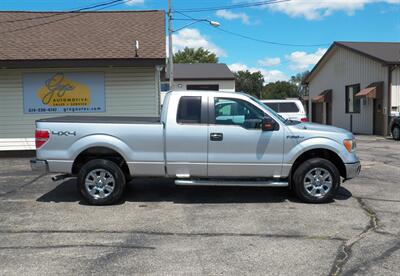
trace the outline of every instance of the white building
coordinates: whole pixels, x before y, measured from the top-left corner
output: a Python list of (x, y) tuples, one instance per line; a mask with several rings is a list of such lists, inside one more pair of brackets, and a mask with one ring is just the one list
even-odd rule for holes
[[(174, 64), (174, 87), (170, 90), (210, 90), (230, 92), (235, 92), (235, 77), (226, 64), (218, 63), (197, 63), (195, 64)], [(169, 79), (166, 73), (165, 83), (167, 83)]]
[(67, 16), (69, 14), (41, 12), (0, 12), (0, 22), (7, 22), (0, 25), (0, 112), (0, 150), (34, 149), (34, 128), (35, 120), (47, 117), (76, 114), (83, 115), (97, 115), (157, 116), (159, 112), (159, 102), (160, 70), (165, 64), (165, 15), (163, 11), (122, 11), (120, 12), (90, 12)]
[(303, 82), (309, 86), (309, 116), (312, 121), (326, 124), (330, 124), (347, 129), (355, 133), (384, 135), (388, 133), (388, 123), (391, 114), (397, 113), (400, 109), (400, 43), (378, 42), (334, 42)]

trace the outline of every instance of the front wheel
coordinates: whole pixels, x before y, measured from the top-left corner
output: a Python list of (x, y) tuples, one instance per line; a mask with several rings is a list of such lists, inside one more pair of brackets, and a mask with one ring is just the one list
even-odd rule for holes
[(400, 128), (399, 126), (395, 126), (394, 128), (393, 126), (392, 132), (392, 136), (394, 140), (400, 140)]
[(306, 161), (299, 165), (299, 166), (294, 173), (293, 178), (295, 191), (297, 195), (302, 201), (310, 203), (323, 203), (332, 201), (333, 198), (340, 184), (340, 173), (334, 164), (328, 160), (320, 158), (313, 158)]
[(126, 180), (123, 172), (118, 165), (111, 161), (103, 159), (94, 159), (83, 165), (79, 172), (77, 180), (78, 180), (78, 186), (80, 193), (89, 204), (96, 205), (106, 205), (115, 203), (120, 199), (124, 190), (126, 184)]

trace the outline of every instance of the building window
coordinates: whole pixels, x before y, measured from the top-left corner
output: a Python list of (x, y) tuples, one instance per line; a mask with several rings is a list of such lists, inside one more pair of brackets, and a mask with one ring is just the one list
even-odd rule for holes
[(360, 98), (354, 96), (360, 91), (360, 84), (354, 84), (356, 85), (352, 85), (346, 86), (346, 113), (360, 113)]
[(219, 85), (217, 84), (188, 84), (187, 86), (187, 90), (205, 90), (218, 91), (219, 89)]
[(163, 82), (162, 84), (161, 82), (161, 86), (160, 89), (161, 87), (161, 92), (166, 92), (170, 90), (169, 83)]

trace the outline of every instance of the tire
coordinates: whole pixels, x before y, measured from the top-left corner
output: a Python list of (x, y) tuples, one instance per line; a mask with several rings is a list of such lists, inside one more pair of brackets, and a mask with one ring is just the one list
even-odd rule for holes
[(293, 176), (294, 190), (299, 199), (300, 199), (304, 202), (311, 203), (322, 203), (331, 202), (340, 184), (340, 173), (334, 164), (328, 160), (320, 158), (314, 158), (305, 161), (298, 166)]
[(82, 197), (84, 198), (86, 202), (92, 205), (108, 205), (113, 204), (120, 200), (126, 185), (126, 179), (124, 173), (118, 165), (111, 161), (103, 159), (93, 159), (82, 166), (78, 174), (77, 181), (78, 179), (78, 188)]
[(396, 125), (396, 126), (393, 127), (392, 132), (392, 136), (394, 140), (400, 140), (400, 127)]

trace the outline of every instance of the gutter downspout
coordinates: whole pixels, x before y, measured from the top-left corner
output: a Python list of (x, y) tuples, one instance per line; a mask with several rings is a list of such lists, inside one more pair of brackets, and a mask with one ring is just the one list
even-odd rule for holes
[(306, 89), (308, 92), (308, 118), (309, 122), (312, 122), (312, 99), (310, 94), (309, 83), (304, 84), (306, 85)]
[(386, 106), (387, 112), (388, 113), (384, 114), (384, 124), (383, 131), (384, 137), (388, 136), (389, 134), (389, 124), (390, 120), (389, 119), (391, 115), (391, 95), (392, 73), (392, 68), (394, 68), (390, 65), (388, 65), (388, 80), (387, 89), (388, 93), (387, 94), (387, 104)]

